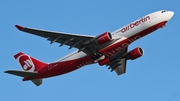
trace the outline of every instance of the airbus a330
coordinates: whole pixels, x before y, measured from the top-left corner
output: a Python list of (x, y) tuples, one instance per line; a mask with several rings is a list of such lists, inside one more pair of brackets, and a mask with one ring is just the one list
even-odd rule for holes
[(101, 66), (108, 66), (111, 72), (114, 71), (119, 75), (120, 75), (126, 72), (126, 64), (127, 60), (134, 60), (142, 56), (144, 52), (142, 48), (138, 47), (129, 51), (128, 50), (128, 46), (135, 41), (143, 37), (160, 28), (163, 28), (169, 20), (173, 17), (174, 13), (173, 11), (161, 10), (162, 11), (157, 11), (150, 14), (144, 16), (139, 19), (116, 30), (112, 32), (105, 32), (97, 36), (90, 36), (86, 35), (72, 34), (60, 32), (56, 32), (43, 30), (24, 27), (17, 25), (15, 25), (18, 30), (39, 36), (45, 38), (50, 41), (50, 44), (55, 43), (60, 43), (60, 46), (68, 45), (70, 50), (72, 48), (77, 48), (78, 50), (54, 62), (50, 63), (45, 63), (38, 60), (22, 52), (17, 53), (14, 57), (20, 64), (23, 70), (24, 71), (18, 70), (8, 70), (4, 72), (15, 75), (23, 77), (23, 81), (31, 80), (35, 84), (38, 86), (42, 84), (42, 79), (54, 76), (65, 74), (78, 69), (84, 66), (92, 64), (97, 63)]

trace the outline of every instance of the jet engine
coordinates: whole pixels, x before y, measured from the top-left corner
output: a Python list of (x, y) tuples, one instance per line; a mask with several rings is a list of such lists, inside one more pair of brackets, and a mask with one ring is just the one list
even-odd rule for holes
[(106, 43), (112, 40), (112, 37), (110, 32), (104, 32), (104, 33), (96, 37), (95, 42), (97, 44), (101, 45)]
[(136, 59), (140, 57), (144, 54), (143, 49), (140, 47), (138, 47), (134, 49), (129, 52), (128, 52), (126, 56), (127, 56), (127, 59), (131, 59), (132, 60)]

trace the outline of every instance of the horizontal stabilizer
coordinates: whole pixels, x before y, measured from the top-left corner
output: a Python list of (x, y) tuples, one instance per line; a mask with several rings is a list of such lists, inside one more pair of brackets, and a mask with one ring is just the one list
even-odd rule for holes
[(36, 86), (38, 86), (42, 84), (42, 79), (35, 79), (31, 80)]
[(18, 76), (23, 77), (30, 77), (35, 76), (39, 73), (35, 71), (35, 72), (22, 71), (16, 70), (8, 70), (4, 72), (6, 73)]

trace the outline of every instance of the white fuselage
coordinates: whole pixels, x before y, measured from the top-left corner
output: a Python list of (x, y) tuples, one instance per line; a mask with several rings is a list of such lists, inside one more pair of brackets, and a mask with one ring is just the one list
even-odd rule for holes
[[(122, 28), (117, 29), (117, 30), (112, 32), (111, 35), (112, 33), (112, 38), (114, 39), (118, 39), (117, 41), (109, 45), (117, 44), (116, 43), (118, 42), (135, 35), (138, 33), (139, 33), (153, 26), (157, 25), (157, 24), (162, 22), (166, 22), (170, 20), (174, 14), (172, 11), (168, 11), (162, 10), (160, 11), (154, 12), (150, 14), (146, 15), (143, 17), (139, 19), (134, 21), (127, 25), (122, 27)], [(78, 52), (78, 50), (74, 52), (73, 52), (70, 54), (62, 58), (55, 62), (59, 62), (72, 60), (81, 58), (87, 56), (87, 54), (81, 51), (82, 52)], [(138, 36), (137, 34), (136, 38), (132, 39), (132, 43), (133, 42), (137, 39), (141, 38), (143, 36)], [(164, 27), (162, 26), (161, 26), (159, 27)]]
[[(55, 62), (51, 63), (45, 63), (38, 60), (28, 55), (21, 52), (17, 53), (19, 54), (14, 55), (14, 57), (20, 64), (24, 71), (12, 70), (4, 71), (7, 73), (23, 77), (23, 81), (32, 80), (32, 82), (36, 84), (37, 86), (41, 84), (42, 82), (42, 78), (45, 78), (64, 74), (78, 69), (84, 66), (98, 62), (100, 66), (106, 65), (107, 66), (111, 66), (107, 69), (111, 69), (111, 72), (115, 70), (118, 75), (125, 73), (126, 69), (126, 60), (133, 60), (138, 58), (143, 55), (143, 51), (142, 49), (138, 47), (128, 52), (127, 47), (132, 43), (138, 39), (158, 29), (164, 27), (167, 22), (171, 19), (175, 12), (162, 10), (160, 11), (154, 12), (143, 17), (130, 23), (115, 31), (110, 34), (109, 32), (106, 32), (96, 37), (89, 37), (93, 40), (88, 40), (89, 44), (90, 44), (94, 47), (87, 48), (88, 51), (88, 48), (91, 52), (87, 53), (87, 54), (82, 51), (80, 51), (81, 50), (85, 49), (85, 44), (79, 44), (82, 40), (78, 39), (79, 43), (78, 42), (73, 44), (74, 45), (70, 45), (70, 48), (78, 44), (83, 47), (80, 47), (80, 49), (62, 58)], [(52, 43), (56, 41), (65, 34), (61, 33), (57, 36), (58, 33), (40, 30), (28, 28), (17, 25), (16, 26), (17, 28), (22, 31), (30, 33), (47, 38), (48, 38), (51, 42)], [(67, 37), (65, 41), (60, 41), (61, 45), (60, 46), (64, 45), (66, 43), (71, 40), (73, 40), (76, 35), (72, 35), (74, 36), (72, 37)], [(70, 36), (70, 34), (67, 34), (66, 36)], [(94, 51), (90, 50), (92, 49), (96, 50)], [(91, 42), (96, 42), (92, 44), (91, 43)]]

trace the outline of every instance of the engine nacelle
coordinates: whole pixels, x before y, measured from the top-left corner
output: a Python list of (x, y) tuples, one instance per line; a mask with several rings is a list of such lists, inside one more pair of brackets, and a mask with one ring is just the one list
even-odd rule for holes
[(101, 45), (106, 43), (112, 40), (112, 37), (110, 32), (106, 32), (100, 35), (95, 39), (95, 43), (100, 44)]
[(134, 49), (127, 53), (127, 59), (131, 59), (132, 60), (136, 59), (140, 57), (144, 54), (143, 49), (140, 47), (138, 47)]

